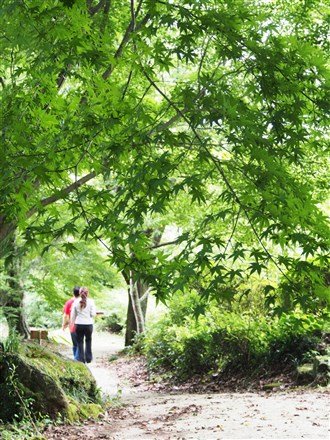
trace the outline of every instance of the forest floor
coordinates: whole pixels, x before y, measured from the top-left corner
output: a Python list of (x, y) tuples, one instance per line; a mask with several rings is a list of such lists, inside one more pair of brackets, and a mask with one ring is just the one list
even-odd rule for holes
[(48, 427), (44, 434), (48, 440), (84, 440), (101, 439), (124, 440), (173, 440), (252, 439), (329, 439), (330, 434), (329, 415), (329, 390), (279, 390), (275, 392), (258, 391), (254, 392), (206, 392), (191, 393), (189, 387), (166, 386), (148, 381), (148, 375), (142, 358), (121, 356), (110, 362), (123, 347), (122, 337), (106, 334), (95, 334), (93, 340), (94, 361), (90, 364), (90, 368), (99, 386), (112, 404), (107, 412), (97, 421), (88, 420), (80, 425), (62, 425)]

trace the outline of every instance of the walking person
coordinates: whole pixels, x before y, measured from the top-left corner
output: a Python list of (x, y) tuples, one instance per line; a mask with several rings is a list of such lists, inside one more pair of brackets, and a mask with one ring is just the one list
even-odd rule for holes
[(73, 297), (65, 302), (63, 310), (62, 327), (63, 332), (69, 325), (69, 327), (70, 333), (73, 346), (72, 348), (73, 350), (73, 354), (74, 360), (78, 360), (79, 359), (78, 354), (78, 348), (76, 330), (75, 325), (71, 323), (70, 318), (72, 306), (74, 302), (79, 296), (80, 287), (76, 286), (73, 289)]
[(89, 292), (87, 287), (81, 287), (79, 293), (81, 297), (74, 301), (71, 311), (71, 323), (75, 324), (76, 330), (78, 349), (78, 360), (84, 363), (90, 363), (92, 360), (92, 337), (94, 318), (96, 314), (96, 309), (94, 300), (88, 297)]

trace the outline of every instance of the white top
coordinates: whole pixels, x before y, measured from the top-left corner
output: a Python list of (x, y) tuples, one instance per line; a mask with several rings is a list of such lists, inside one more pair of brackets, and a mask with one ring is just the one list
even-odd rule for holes
[(96, 309), (95, 304), (93, 299), (87, 298), (86, 299), (86, 307), (82, 309), (80, 303), (81, 299), (79, 296), (73, 303), (70, 316), (72, 322), (76, 324), (82, 324), (86, 325), (92, 324), (94, 323), (94, 319), (93, 319), (96, 314)]

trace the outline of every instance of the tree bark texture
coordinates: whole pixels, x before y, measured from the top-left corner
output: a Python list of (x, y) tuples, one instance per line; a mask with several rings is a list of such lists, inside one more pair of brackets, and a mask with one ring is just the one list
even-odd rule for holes
[[(125, 347), (133, 344), (135, 335), (144, 332), (145, 326), (145, 322), (148, 300), (148, 295), (147, 291), (151, 288), (143, 280), (143, 275), (139, 274), (134, 274), (136, 281), (132, 286), (130, 281), (133, 281), (133, 277), (131, 277), (129, 273), (123, 271), (123, 276), (128, 287), (128, 304), (126, 322)], [(152, 236), (153, 247), (158, 246), (161, 240), (165, 228), (162, 228), (156, 231), (152, 229), (145, 231), (146, 235)], [(139, 329), (138, 326), (139, 321), (143, 323), (143, 330)], [(136, 310), (138, 310), (139, 316), (137, 319), (136, 315)]]
[[(138, 334), (136, 320), (132, 303), (131, 296), (129, 293), (129, 299), (127, 312), (126, 325), (125, 342), (125, 346), (133, 345), (135, 334)], [(136, 288), (138, 297), (141, 298), (144, 296), (143, 300), (140, 303), (144, 323), (145, 323), (146, 311), (147, 311), (148, 295), (145, 295), (148, 289), (148, 285), (139, 280), (134, 287)]]
[(21, 261), (21, 257), (15, 243), (14, 237), (12, 237), (10, 241), (11, 252), (10, 256), (6, 259), (5, 265), (5, 269), (7, 273), (9, 289), (1, 294), (4, 302), (3, 307), (3, 311), (9, 327), (9, 334), (15, 332), (24, 337), (25, 338), (29, 338), (29, 329), (26, 321), (23, 304), (24, 296), (24, 291), (20, 281)]
[(142, 311), (140, 300), (139, 291), (139, 283), (141, 286), (141, 282), (140, 284), (138, 279), (136, 282), (134, 279), (134, 275), (132, 271), (130, 271), (130, 275), (129, 292), (130, 297), (135, 318), (136, 322), (136, 330), (137, 334), (143, 333), (145, 328), (144, 321), (144, 317)]

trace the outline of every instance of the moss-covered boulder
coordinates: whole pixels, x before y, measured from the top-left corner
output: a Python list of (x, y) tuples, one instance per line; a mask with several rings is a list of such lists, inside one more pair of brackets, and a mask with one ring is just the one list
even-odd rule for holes
[(0, 420), (5, 421), (19, 420), (28, 414), (35, 416), (47, 415), (55, 419), (59, 414), (72, 419), (73, 408), (76, 406), (78, 417), (81, 413), (80, 408), (87, 404), (99, 403), (99, 393), (95, 380), (88, 369), (84, 364), (70, 360), (44, 347), (30, 343), (23, 345), (19, 353), (0, 353), (0, 392), (2, 404), (0, 406)]
[(46, 373), (56, 380), (64, 390), (67, 395), (81, 402), (91, 401), (92, 402), (98, 402), (101, 397), (94, 378), (87, 367), (81, 362), (74, 361), (65, 357), (59, 353), (55, 353), (45, 347), (42, 347), (37, 344), (30, 343), (23, 346), (23, 355), (26, 360)]
[(330, 356), (327, 354), (317, 356), (313, 359), (313, 363), (307, 363), (297, 367), (297, 384), (309, 384), (311, 383), (321, 385), (328, 385), (330, 377)]
[(329, 373), (330, 371), (330, 354), (325, 354), (327, 355), (322, 355), (316, 356), (313, 362), (316, 373)]
[(0, 394), (5, 397), (6, 404), (0, 407), (0, 419), (10, 421), (15, 418), (18, 419), (22, 418), (27, 412), (32, 411), (37, 414), (46, 414), (54, 418), (60, 413), (65, 413), (68, 407), (68, 402), (65, 394), (59, 383), (46, 373), (28, 362), (19, 355), (8, 354), (1, 364), (0, 385)]

